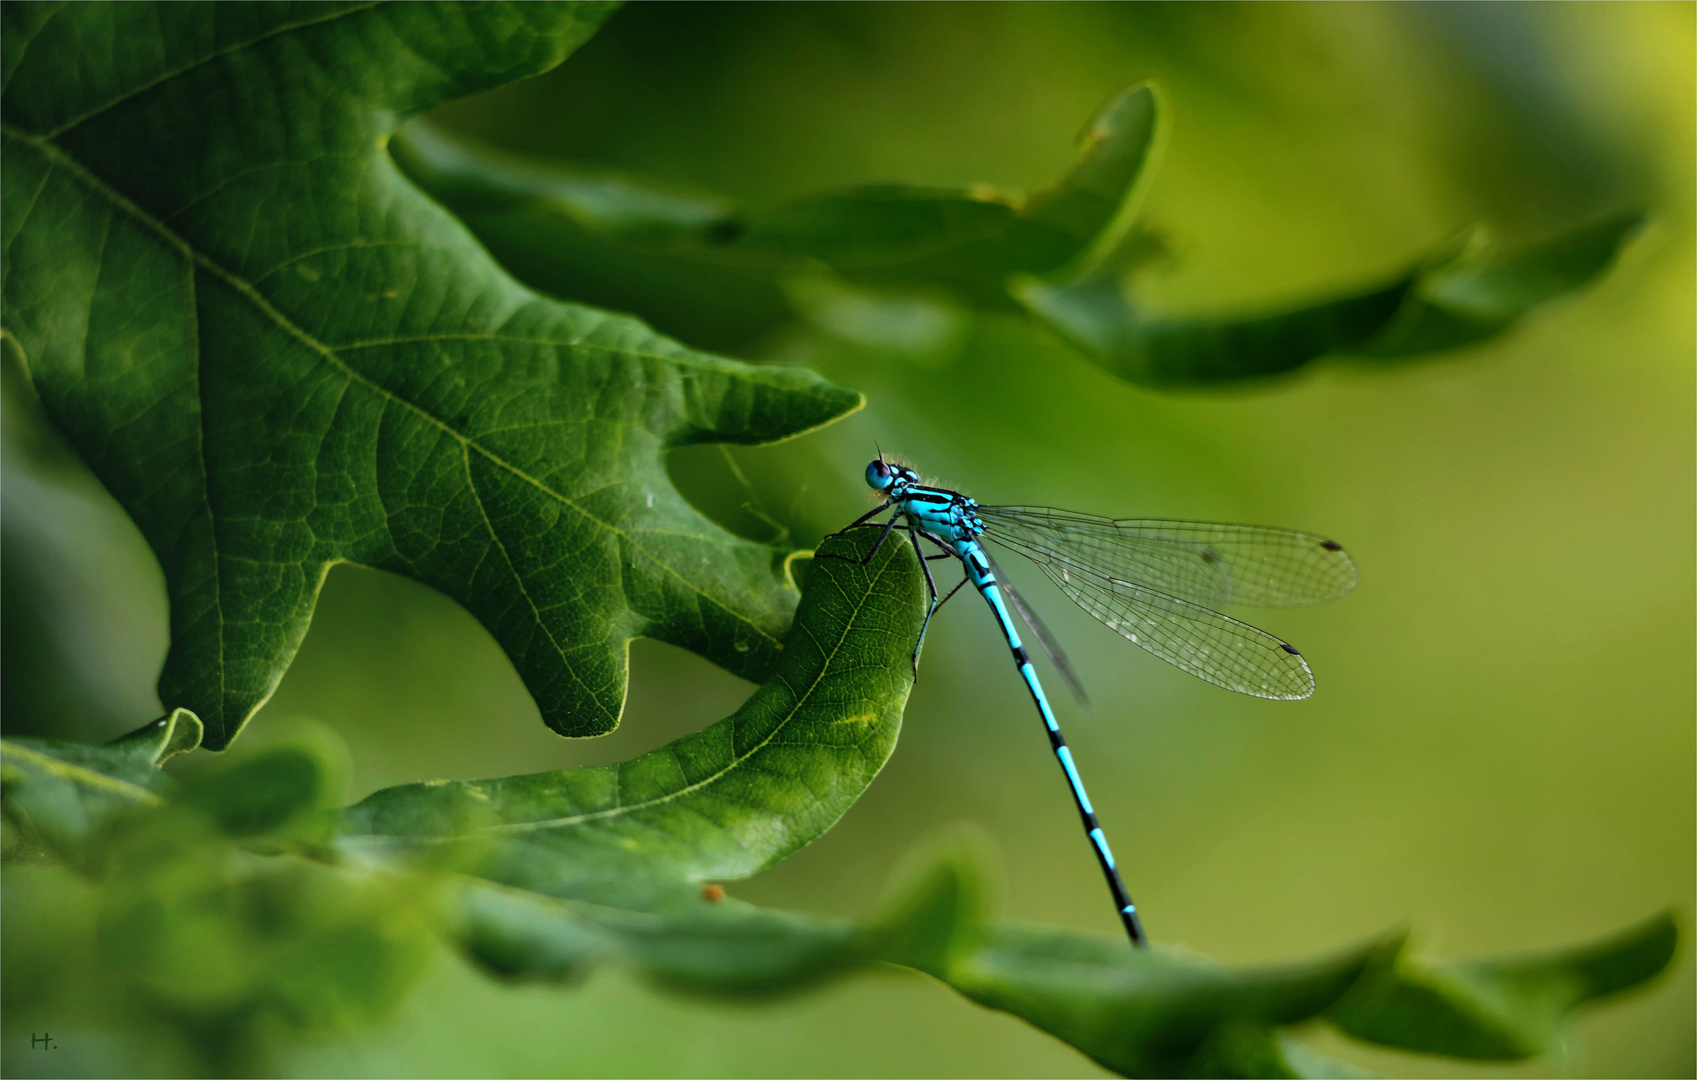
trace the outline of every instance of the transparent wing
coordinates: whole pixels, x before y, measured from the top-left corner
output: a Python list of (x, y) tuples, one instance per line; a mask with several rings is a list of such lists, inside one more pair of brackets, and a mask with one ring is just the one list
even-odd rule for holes
[(1253, 696), (1279, 700), (1298, 700), (1312, 695), (1315, 683), (1305, 659), (1292, 647), (1264, 631), (1193, 603), (1136, 583), (1086, 569), (1073, 569), (1058, 561), (1039, 562), (1046, 575), (1074, 602), (1126, 639), (1187, 672), (1220, 687)]
[(985, 551), (1002, 593), (1030, 630), (1046, 654), (1065, 680), (1074, 696), (1082, 704), (1088, 704), (1088, 699), (1081, 682), (1067, 657), (1050, 631), (1014, 588), (995, 560)]
[(1339, 544), (1316, 534), (1270, 527), (1154, 519), (1112, 519), (1036, 506), (980, 506), (977, 511), (987, 525), (986, 538), (998, 541), (1044, 565), (1094, 571), (1108, 578), (1144, 585), (1168, 596), (1210, 606), (1234, 604), (1265, 607), (1301, 606), (1334, 599), (1352, 591), (1358, 578), (1354, 562)]

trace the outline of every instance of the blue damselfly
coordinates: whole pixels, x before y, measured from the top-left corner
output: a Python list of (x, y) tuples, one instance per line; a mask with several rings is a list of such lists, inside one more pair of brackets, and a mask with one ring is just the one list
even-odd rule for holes
[[(925, 574), (931, 603), (912, 653), (914, 673), (931, 617), (969, 581), (991, 606), (1044, 724), (1126, 931), (1136, 947), (1147, 940), (1068, 747), (1010, 614), (1016, 610), (1079, 699), (1084, 699), (1078, 679), (1050, 633), (1001, 574), (981, 540), (994, 541), (1030, 559), (1075, 603), (1121, 636), (1191, 674), (1229, 690), (1274, 700), (1299, 700), (1312, 695), (1315, 680), (1298, 650), (1272, 635), (1212, 609), (1228, 605), (1275, 607), (1313, 604), (1343, 596), (1357, 583), (1356, 565), (1338, 543), (1310, 533), (1268, 527), (1152, 519), (1112, 519), (1035, 506), (986, 506), (955, 491), (922, 484), (917, 473), (880, 455), (866, 467), (866, 483), (885, 500), (848, 527), (877, 527), (876, 516), (891, 511), (869, 560), (897, 526), (906, 530)], [(960, 561), (966, 576), (948, 594), (940, 596), (927, 563), (948, 557)], [(937, 546), (941, 552), (926, 556), (921, 539)]]

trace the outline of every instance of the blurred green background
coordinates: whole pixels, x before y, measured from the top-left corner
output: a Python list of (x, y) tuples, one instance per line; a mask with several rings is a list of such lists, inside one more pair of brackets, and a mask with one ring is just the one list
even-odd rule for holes
[[(1682, 4), (1311, 5), (633, 5), (554, 74), (438, 110), (443, 125), (503, 148), (650, 175), (757, 204), (871, 180), (1041, 187), (1070, 163), (1071, 137), (1102, 99), (1142, 77), (1161, 80), (1171, 109), (1170, 139), (1144, 214), (1171, 249), (1142, 285), (1161, 311), (1194, 312), (1274, 305), (1392, 273), (1477, 220), (1506, 240), (1534, 239), (1624, 206), (1648, 205), (1655, 222), (1604, 282), (1491, 346), (1387, 369), (1331, 363), (1289, 380), (1226, 392), (1157, 394), (1118, 382), (1020, 318), (981, 318), (956, 356), (928, 363), (867, 352), (791, 326), (750, 342), (688, 342), (807, 364), (870, 398), (866, 411), (797, 443), (725, 455), (713, 447), (674, 455), (673, 475), (702, 509), (747, 535), (808, 545), (867, 508), (859, 475), (875, 443), (986, 502), (1042, 502), (1104, 514), (1256, 521), (1318, 530), (1346, 542), (1363, 568), (1361, 589), (1339, 605), (1252, 616), (1305, 651), (1320, 687), (1295, 706), (1245, 699), (1203, 684), (1124, 644), (1011, 557), (1005, 568), (1067, 644), (1095, 705), (1056, 705), (1154, 938), (1234, 963), (1314, 956), (1406, 924), (1424, 949), (1449, 957), (1540, 949), (1598, 936), (1672, 904), (1691, 927), (1697, 874), (1694, 829), (1694, 489), (1694, 11)], [(609, 970), (575, 990), (503, 987), (442, 952), (422, 988), (383, 1026), (345, 1042), (291, 1049), (279, 1067), (301, 1075), (1103, 1075), (1066, 1046), (909, 972), (866, 975), (776, 1005), (734, 1006), (662, 995)], [(625, 726), (590, 743), (554, 737), (488, 635), (451, 602), (401, 578), (343, 567), (332, 572), (301, 655), (251, 733), (307, 716), (343, 734), (353, 755), (352, 797), (418, 777), (480, 777), (626, 759), (727, 714), (749, 686), (672, 647), (636, 642)], [(733, 895), (788, 908), (864, 914), (906, 851), (944, 827), (972, 822), (1002, 850), (1001, 916), (1115, 933), (1115, 922), (1043, 736), (987, 614), (964, 599), (938, 617), (894, 761), (833, 833)], [(139, 535), (7, 383), (4, 468), (4, 705), (7, 733), (109, 738), (158, 714), (152, 684), (165, 648), (164, 590)], [(1692, 1075), (1697, 1069), (1690, 948), (1647, 991), (1579, 1019), (1561, 1056), (1493, 1069), (1369, 1050), (1316, 1031), (1325, 1052), (1391, 1075)], [(56, 1065), (64, 1072), (171, 1072), (117, 1040), (86, 1031)]]

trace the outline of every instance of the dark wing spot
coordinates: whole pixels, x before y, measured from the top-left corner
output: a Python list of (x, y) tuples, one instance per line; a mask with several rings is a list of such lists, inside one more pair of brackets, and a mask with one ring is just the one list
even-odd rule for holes
[(1323, 540), (1320, 546), (1329, 551), (1339, 551), (1343, 550), (1341, 544), (1331, 540)]
[(1300, 655), (1299, 651), (1288, 643), (1280, 642), (1281, 647), (1289, 654), (1301, 656)]
[(1220, 559), (1219, 553), (1211, 548), (1206, 548), (1201, 553), (1201, 557), (1203, 561), (1211, 565), (1218, 563)]

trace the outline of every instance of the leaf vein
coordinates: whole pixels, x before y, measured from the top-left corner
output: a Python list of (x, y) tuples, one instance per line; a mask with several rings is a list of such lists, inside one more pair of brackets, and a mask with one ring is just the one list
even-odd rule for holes
[(469, 444), (462, 442), (462, 456), (468, 488), (494, 545), (499, 551), (511, 574), (520, 594), (532, 611), (534, 624), (539, 628), (573, 680), (588, 693), (592, 701), (599, 701), (594, 691), (583, 679), (568, 658), (566, 651), (551, 632), (534, 599), (530, 594), (511, 556), (500, 539), (490, 517), (472, 472)]
[(192, 408), (195, 414), (196, 463), (199, 468), (202, 503), (207, 516), (206, 526), (211, 547), (212, 612), (217, 624), (216, 638), (218, 645), (216, 656), (218, 699), (220, 706), (224, 704), (226, 692), (226, 666), (224, 644), (225, 617), (222, 606), (222, 565), (219, 557), (218, 528), (219, 519), (214, 509), (210, 473), (207, 467), (205, 397), (201, 389), (202, 353), (195, 263), (189, 261), (185, 267), (189, 314), (188, 322), (193, 338), (190, 353), (194, 384)]

